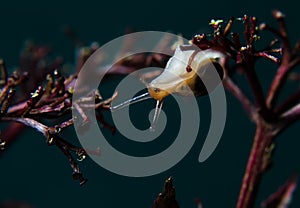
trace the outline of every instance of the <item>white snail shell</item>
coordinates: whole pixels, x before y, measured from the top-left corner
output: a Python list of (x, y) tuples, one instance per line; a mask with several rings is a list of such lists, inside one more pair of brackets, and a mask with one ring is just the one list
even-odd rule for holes
[(157, 100), (161, 100), (170, 94), (175, 93), (186, 96), (189, 96), (193, 94), (198, 96), (199, 95), (205, 94), (206, 90), (205, 87), (201, 81), (201, 79), (205, 78), (212, 75), (209, 75), (209, 71), (216, 69), (222, 80), (223, 72), (221, 65), (214, 65), (218, 64), (216, 60), (224, 57), (225, 55), (218, 51), (211, 49), (201, 51), (197, 46), (188, 45), (186, 46), (178, 46), (175, 51), (174, 56), (170, 58), (163, 72), (158, 77), (151, 81), (148, 85), (148, 90), (151, 97)]

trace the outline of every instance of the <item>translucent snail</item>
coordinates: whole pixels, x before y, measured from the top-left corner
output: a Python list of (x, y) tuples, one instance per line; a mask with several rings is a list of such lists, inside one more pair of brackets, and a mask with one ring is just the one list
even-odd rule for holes
[[(162, 106), (164, 98), (171, 94), (178, 94), (184, 96), (201, 96), (205, 95), (219, 84), (224, 75), (222, 66), (218, 61), (225, 56), (223, 53), (212, 49), (200, 50), (196, 45), (179, 45), (176, 49), (174, 55), (169, 60), (165, 68), (162, 73), (148, 84), (146, 84), (148, 92), (131, 99), (111, 108), (112, 111), (118, 110), (131, 104), (150, 98), (157, 100), (155, 112), (150, 129), (153, 129), (159, 116)], [(206, 85), (208, 82), (210, 86), (208, 90)], [(216, 80), (216, 75), (219, 76)]]

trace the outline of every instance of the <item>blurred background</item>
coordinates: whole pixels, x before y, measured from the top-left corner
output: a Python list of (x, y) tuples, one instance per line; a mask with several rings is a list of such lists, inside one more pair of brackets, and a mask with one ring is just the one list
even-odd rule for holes
[[(0, 204), (12, 201), (24, 202), (38, 208), (63, 207), (71, 207), (75, 208), (84, 207), (150, 207), (162, 188), (166, 178), (173, 175), (177, 196), (177, 200), (182, 208), (195, 207), (195, 199), (199, 198), (205, 207), (234, 207), (236, 202), (254, 133), (255, 127), (248, 119), (241, 106), (229, 93), (227, 99), (227, 121), (224, 133), (217, 148), (211, 157), (203, 163), (198, 163), (198, 156), (203, 144), (209, 121), (209, 100), (205, 98), (198, 98), (201, 114), (201, 124), (199, 137), (192, 149), (184, 159), (174, 167), (165, 172), (154, 176), (143, 178), (131, 178), (118, 175), (107, 171), (89, 159), (80, 164), (85, 177), (89, 179), (88, 183), (80, 188), (77, 182), (72, 180), (70, 167), (67, 160), (57, 148), (47, 146), (44, 138), (38, 133), (30, 129), (26, 130), (0, 158)], [(299, 7), (290, 1), (240, 1), (236, 0), (224, 1), (219, 0), (211, 1), (84, 1), (72, 2), (52, 0), (53, 1), (2, 1), (0, 8), (1, 31), (0, 38), (0, 57), (4, 58), (8, 67), (12, 68), (18, 65), (20, 52), (25, 40), (31, 39), (51, 46), (55, 54), (63, 56), (66, 63), (74, 63), (74, 45), (63, 33), (64, 26), (70, 25), (87, 44), (97, 40), (100, 45), (115, 38), (125, 34), (126, 29), (130, 28), (134, 31), (168, 31), (176, 34), (181, 33), (185, 38), (189, 39), (199, 32), (211, 32), (208, 24), (211, 19), (228, 19), (233, 16), (240, 17), (245, 14), (257, 17), (260, 22), (265, 21), (276, 26), (271, 14), (272, 9), (278, 9), (286, 14), (288, 27), (292, 41), (296, 40), (300, 36), (299, 23)], [(272, 169), (265, 174), (259, 194), (257, 204), (274, 192), (294, 171), (299, 172), (299, 130), (300, 125), (296, 124), (278, 137)], [(152, 143), (150, 147), (143, 147), (133, 144), (127, 144), (117, 135), (108, 137), (117, 148), (122, 148), (137, 154), (146, 154), (149, 149), (160, 150), (172, 142), (171, 138), (161, 139), (157, 142)], [(134, 122), (148, 124), (148, 112), (143, 113), (144, 106), (140, 104), (133, 108), (133, 115), (139, 115)], [(259, 72), (266, 86), (268, 85), (270, 71), (275, 69), (274, 65), (267, 64), (260, 67)], [(73, 142), (78, 143), (73, 128), (63, 133), (64, 137)], [(296, 190), (291, 207), (300, 207), (300, 191)], [(104, 97), (110, 95), (113, 91), (110, 87), (112, 83), (108, 82), (103, 84)], [(164, 105), (165, 112), (172, 111), (172, 107)], [(154, 103), (150, 100), (145, 105), (153, 107)], [(176, 128), (170, 130), (170, 135)]]

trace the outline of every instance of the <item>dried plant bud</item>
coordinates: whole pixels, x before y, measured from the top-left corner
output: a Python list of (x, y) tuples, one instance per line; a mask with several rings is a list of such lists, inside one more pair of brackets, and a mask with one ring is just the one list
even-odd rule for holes
[(266, 23), (261, 23), (259, 26), (260, 31), (261, 30), (265, 30), (267, 26)]
[(281, 20), (285, 18), (285, 16), (282, 12), (278, 10), (274, 10), (273, 13), (273, 15), (276, 19)]
[(218, 28), (224, 21), (222, 20), (216, 20), (212, 19), (209, 24), (210, 25), (212, 25), (214, 29)]
[(176, 200), (175, 187), (174, 189), (173, 183), (173, 179), (174, 178), (170, 177), (165, 181), (164, 189), (163, 192), (159, 194), (152, 207), (153, 208), (179, 208), (178, 202)]
[(6, 146), (6, 142), (1, 140), (0, 138), (0, 151), (4, 151)]

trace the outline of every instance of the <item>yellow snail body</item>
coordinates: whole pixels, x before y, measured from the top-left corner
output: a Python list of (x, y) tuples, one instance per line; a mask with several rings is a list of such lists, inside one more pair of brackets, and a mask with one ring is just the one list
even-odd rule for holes
[(163, 72), (156, 78), (148, 84), (148, 90), (151, 97), (157, 100), (162, 100), (170, 94), (175, 93), (185, 96), (191, 96), (192, 94), (196, 96), (203, 95), (207, 93), (205, 87), (201, 81), (202, 78), (209, 79), (216, 79), (213, 74), (211, 70), (217, 70), (217, 74), (220, 76), (221, 80), (223, 76), (223, 71), (221, 66), (216, 60), (224, 57), (223, 53), (210, 49), (204, 51), (196, 50), (195, 47), (187, 45), (189, 46), (178, 46), (173, 57), (171, 57), (166, 66)]
[[(185, 96), (199, 96), (204, 95), (215, 88), (219, 84), (223, 77), (223, 69), (218, 62), (218, 60), (226, 56), (222, 53), (212, 49), (200, 50), (196, 45), (179, 45), (176, 49), (174, 55), (169, 60), (163, 72), (148, 84), (147, 83), (148, 93), (138, 96), (116, 106), (111, 108), (112, 111), (117, 110), (134, 103), (150, 98), (157, 100), (155, 112), (151, 127), (153, 129), (158, 118), (162, 107), (163, 99), (167, 96), (174, 93)], [(210, 83), (209, 91), (207, 89), (206, 83)]]

